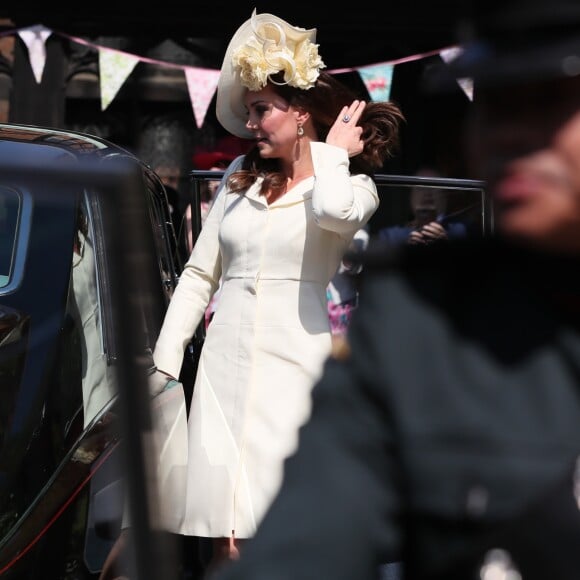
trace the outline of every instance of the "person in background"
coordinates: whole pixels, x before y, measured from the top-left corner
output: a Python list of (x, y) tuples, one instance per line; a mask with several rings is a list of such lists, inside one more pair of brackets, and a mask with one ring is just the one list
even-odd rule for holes
[(474, 178), (485, 180), (496, 210), (494, 235), (439, 244), (393, 246), (371, 241), (363, 264), (360, 302), (349, 327), (349, 352), (327, 362), (321, 379), (314, 388), (312, 414), (300, 431), (298, 450), (287, 459), (281, 489), (238, 561), (230, 563), (215, 580), (372, 580), (380, 563), (402, 559), (404, 578), (427, 580), (577, 580), (580, 566), (580, 166), (580, 3), (558, 0), (549, 3), (506, 0), (500, 4), (481, 3), (481, 16), (473, 19), (478, 36), (445, 72), (430, 75), (429, 90), (444, 89), (443, 78), (473, 78), (475, 95), (467, 136)]
[[(217, 140), (213, 149), (197, 148), (192, 157), (193, 170), (225, 172), (229, 167), (230, 172), (238, 168), (238, 165), (251, 144), (246, 140), (230, 134)], [(200, 217), (201, 225), (203, 225), (219, 189), (225, 183), (225, 179), (217, 179), (215, 180), (204, 180), (201, 184)], [(192, 240), (197, 237), (198, 231), (192, 237), (192, 219), (191, 208), (188, 203), (185, 212), (187, 221), (186, 225), (190, 250), (192, 249)]]
[(241, 170), (233, 172), (213, 203), (169, 305), (153, 354), (160, 382), (179, 376), (185, 348), (221, 280), (219, 305), (203, 342), (189, 415), (189, 468), (184, 524), (178, 533), (212, 539), (213, 551), (212, 570), (225, 559), (236, 557), (241, 541), (251, 537), (281, 482), (283, 461), (295, 448), (298, 429), (310, 413), (310, 392), (332, 347), (325, 290), (354, 234), (367, 223), (380, 204), (372, 173), (382, 166), (397, 145), (401, 110), (391, 102), (366, 103), (326, 72), (315, 41), (315, 31), (298, 28), (271, 14), (253, 14), (235, 33), (227, 49), (218, 81), (216, 108), (218, 121), (232, 134), (255, 142), (243, 159)]
[[(198, 170), (213, 171), (225, 171), (229, 164), (238, 156), (220, 151), (198, 151), (193, 157), (193, 167)], [(207, 180), (202, 183), (200, 205), (201, 203), (201, 219), (202, 227), (212, 205), (221, 182), (218, 178), (218, 180)], [(186, 218), (186, 224), (188, 235), (188, 240), (192, 239), (192, 231), (191, 206), (189, 203), (185, 211)]]
[(333, 343), (332, 353), (338, 352), (343, 348), (343, 344), (352, 315), (358, 304), (358, 277), (361, 271), (361, 264), (349, 257), (352, 255), (361, 255), (367, 247), (370, 237), (366, 226), (356, 232), (345, 256), (341, 260), (338, 270), (332, 278), (327, 288), (328, 311)]
[[(450, 221), (445, 214), (447, 203), (445, 191), (436, 187), (416, 185), (410, 192), (410, 205), (413, 216), (410, 222), (402, 226), (395, 225), (382, 228), (377, 232), (377, 238), (393, 244), (426, 244), (436, 241), (463, 238), (467, 235), (467, 227), (459, 221)], [(429, 168), (423, 168), (416, 174), (421, 177), (440, 177), (437, 172)]]
[[(241, 165), (243, 154), (238, 155), (217, 151), (199, 151), (193, 157), (194, 169), (225, 172), (221, 179), (203, 181), (201, 185), (200, 208), (200, 218), (202, 227), (220, 188), (224, 186), (228, 175)], [(188, 204), (185, 211), (186, 238), (190, 254), (194, 244), (193, 240), (198, 238), (199, 232), (193, 232), (192, 207)], [(217, 307), (221, 286), (221, 284), (213, 295), (205, 312), (204, 321), (205, 329), (209, 325)]]
[(160, 179), (164, 187), (169, 207), (171, 223), (172, 223), (176, 239), (170, 238), (172, 250), (172, 255), (179, 258), (182, 263), (187, 259), (190, 250), (183, 234), (183, 230), (185, 221), (185, 214), (183, 205), (179, 191), (179, 187), (181, 179), (181, 171), (176, 161), (164, 159), (153, 166), (153, 169)]

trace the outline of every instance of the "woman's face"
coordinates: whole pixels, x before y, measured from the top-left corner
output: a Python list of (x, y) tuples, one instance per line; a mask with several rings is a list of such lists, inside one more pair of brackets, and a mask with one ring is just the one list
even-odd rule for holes
[(483, 176), (487, 181), (497, 210), (496, 227), (506, 236), (524, 240), (547, 249), (580, 253), (580, 80), (576, 78), (555, 80), (534, 85), (506, 87), (492, 91), (483, 91), (480, 98), (480, 117), (476, 133)]
[(297, 133), (298, 125), (298, 111), (291, 106), (288, 102), (274, 92), (275, 91), (268, 85), (258, 92), (247, 92), (244, 99), (245, 106), (248, 112), (247, 128), (253, 132), (260, 154), (264, 158), (274, 158), (293, 159), (295, 151), (295, 147), (298, 139)]

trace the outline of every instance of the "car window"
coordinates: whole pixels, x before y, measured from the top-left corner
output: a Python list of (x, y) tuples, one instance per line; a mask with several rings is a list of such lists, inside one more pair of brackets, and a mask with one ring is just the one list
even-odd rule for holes
[(436, 222), (444, 228), (448, 239), (486, 235), (493, 230), (492, 216), (490, 202), (482, 182), (477, 180), (455, 179), (436, 177), (396, 176), (379, 175), (375, 177), (381, 202), (378, 213), (373, 216), (371, 223), (373, 234), (388, 242), (401, 243), (407, 240), (409, 232), (431, 222)]
[[(80, 366), (80, 391), (82, 395), (83, 424), (85, 428), (113, 397), (116, 393), (115, 377), (104, 353), (102, 304), (100, 299), (95, 250), (95, 235), (87, 198), (84, 196), (78, 208), (76, 228), (73, 244), (71, 278), (67, 306), (67, 316), (72, 327), (71, 334), (75, 337), (73, 346), (62, 349), (66, 357), (61, 368), (69, 361), (77, 359)], [(65, 379), (64, 384), (73, 385), (72, 376)]]
[[(468, 235), (488, 235), (494, 230), (492, 201), (486, 191), (484, 182), (480, 180), (434, 176), (413, 175), (375, 174), (373, 178), (376, 184), (380, 200), (379, 210), (373, 215), (369, 224), (371, 235), (396, 240), (402, 239), (406, 230), (424, 222), (434, 220), (446, 228), (450, 237), (462, 237)], [(191, 176), (193, 187), (192, 203), (200, 204), (199, 198), (202, 184), (209, 180), (223, 177), (226, 172), (193, 170)]]

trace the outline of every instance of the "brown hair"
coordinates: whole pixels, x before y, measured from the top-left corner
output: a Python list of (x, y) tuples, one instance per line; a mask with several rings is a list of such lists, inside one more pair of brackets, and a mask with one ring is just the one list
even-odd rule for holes
[[(398, 106), (392, 102), (371, 102), (367, 103), (358, 124), (363, 128), (364, 149), (360, 154), (350, 159), (350, 170), (352, 174), (363, 173), (372, 176), (396, 150), (399, 144), (399, 125), (405, 119)], [(307, 91), (284, 84), (271, 83), (272, 89), (294, 107), (299, 107), (310, 113), (320, 141), (325, 141), (331, 127), (334, 123), (343, 106), (351, 104), (353, 100), (360, 98), (348, 87), (327, 72), (321, 72), (315, 86)], [(232, 191), (240, 192), (245, 190), (260, 176), (265, 177), (260, 192), (282, 192), (286, 185), (286, 178), (280, 173), (279, 160), (260, 158), (258, 147), (253, 147), (245, 156), (241, 170), (233, 173), (228, 180), (228, 185)], [(274, 75), (274, 81), (283, 80)]]

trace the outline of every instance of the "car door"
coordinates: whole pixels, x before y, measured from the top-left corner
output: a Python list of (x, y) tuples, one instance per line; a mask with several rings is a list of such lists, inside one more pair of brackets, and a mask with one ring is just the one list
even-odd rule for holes
[[(115, 283), (114, 253), (118, 251), (119, 220), (116, 211), (124, 212), (122, 204), (110, 199), (113, 194), (92, 183), (90, 175), (67, 180), (49, 172), (44, 176), (10, 172), (0, 176), (0, 397), (0, 577), (13, 578), (93, 577), (99, 573), (118, 535), (125, 507), (120, 484), (125, 475), (125, 466), (119, 457), (120, 427), (118, 423), (118, 372), (120, 314), (111, 293)], [(174, 234), (169, 223), (167, 200), (161, 182), (143, 166), (131, 160), (135, 192), (132, 211), (140, 212), (145, 218), (147, 241), (140, 256), (148, 283), (147, 299), (139, 299), (137, 327), (133, 330), (145, 363), (161, 324), (162, 317), (178, 277), (180, 265), (171, 251)]]

